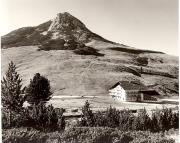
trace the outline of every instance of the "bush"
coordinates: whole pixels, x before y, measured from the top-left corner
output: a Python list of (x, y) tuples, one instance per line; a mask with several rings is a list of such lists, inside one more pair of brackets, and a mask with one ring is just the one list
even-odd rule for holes
[(14, 111), (8, 110), (5, 108), (4, 107), (1, 111), (3, 112), (1, 112), (2, 122), (2, 129), (8, 129), (14, 127), (20, 127), (25, 126), (26, 121), (26, 117), (24, 116), (23, 112), (20, 112), (18, 113)]
[(47, 106), (47, 107), (43, 104), (39, 103), (41, 104), (31, 106), (27, 108), (26, 108), (21, 112), (19, 112), (19, 113), (4, 109), (2, 109), (2, 128), (4, 129), (8, 129), (13, 127), (17, 128), (18, 127), (31, 127), (41, 131), (61, 131), (65, 129), (65, 119), (63, 115), (64, 111), (62, 110), (58, 112), (56, 110), (52, 105)]
[(146, 57), (138, 57), (137, 56), (136, 61), (139, 66), (147, 66), (148, 64), (148, 58)]
[(65, 122), (64, 118), (63, 113), (58, 114), (55, 110), (53, 106), (52, 105), (48, 105), (47, 108), (44, 104), (40, 103), (37, 105), (33, 105), (33, 106), (26, 109), (25, 113), (27, 118), (26, 125), (42, 131), (51, 131), (60, 130), (64, 130), (65, 126)]
[(48, 137), (45, 133), (41, 133), (38, 131), (34, 129), (30, 128), (18, 128), (14, 129), (16, 128), (12, 129), (4, 130), (2, 132), (2, 142), (5, 143), (45, 143), (48, 138)]
[(99, 127), (111, 127), (115, 128), (115, 127), (123, 131), (133, 131), (131, 130), (140, 131), (145, 131), (149, 130), (153, 132), (156, 132), (168, 130), (172, 128), (176, 128), (175, 129), (179, 128), (179, 121), (178, 123), (179, 117), (179, 112), (177, 113), (173, 113), (171, 109), (165, 108), (161, 110), (156, 109), (152, 114), (152, 117), (150, 118), (145, 108), (140, 111), (136, 117), (131, 111), (127, 110), (117, 110), (116, 108), (112, 108), (111, 106), (104, 112), (102, 112), (98, 111), (97, 113), (93, 113), (91, 109), (90, 108), (88, 101), (87, 100), (82, 110), (82, 117), (80, 121), (79, 126)]

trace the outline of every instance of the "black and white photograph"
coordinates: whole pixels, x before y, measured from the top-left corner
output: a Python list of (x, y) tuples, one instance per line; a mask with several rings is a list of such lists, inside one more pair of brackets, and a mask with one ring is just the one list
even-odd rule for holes
[(0, 139), (2, 143), (179, 143), (179, 33), (178, 29), (179, 25), (179, 0), (1, 0), (1, 20), (0, 24), (1, 46), (1, 123), (0, 127), (1, 131), (1, 137)]

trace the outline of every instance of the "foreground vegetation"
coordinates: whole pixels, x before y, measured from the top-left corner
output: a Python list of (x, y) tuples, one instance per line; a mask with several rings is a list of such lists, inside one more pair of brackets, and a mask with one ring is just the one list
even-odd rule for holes
[(142, 131), (124, 132), (117, 129), (105, 127), (74, 127), (76, 128), (71, 128), (59, 133), (60, 132), (53, 132), (47, 133), (41, 132), (37, 130), (29, 128), (23, 128), (13, 129), (3, 130), (2, 134), (3, 139), (3, 143), (10, 143), (8, 142), (17, 143), (25, 143), (23, 142), (30, 143), (60, 143), (174, 143), (174, 139), (169, 139), (165, 136), (172, 133), (177, 132), (177, 131), (172, 130), (168, 132), (162, 133), (163, 132), (158, 133), (154, 133), (147, 131)]
[(82, 110), (83, 115), (80, 122), (79, 123), (80, 126), (99, 127), (99, 126), (103, 127), (107, 126), (108, 127), (117, 128), (123, 131), (137, 131), (141, 130), (142, 131), (146, 131), (148, 130), (152, 132), (156, 132), (168, 130), (172, 128), (178, 129), (179, 127), (179, 112), (173, 112), (172, 109), (164, 108), (160, 110), (158, 109), (152, 112), (151, 118), (144, 107), (144, 109), (143, 109), (135, 115), (130, 111), (125, 109), (123, 110), (118, 110), (115, 108), (109, 107), (105, 112), (99, 111), (98, 113), (94, 114), (90, 108), (90, 105), (87, 100)]

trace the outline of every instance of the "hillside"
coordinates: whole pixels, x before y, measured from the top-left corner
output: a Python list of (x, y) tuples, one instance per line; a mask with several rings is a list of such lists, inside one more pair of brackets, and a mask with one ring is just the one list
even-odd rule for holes
[(56, 18), (40, 25), (35, 27), (26, 27), (13, 31), (2, 37), (2, 75), (4, 75), (10, 60), (14, 61), (17, 66), (18, 70), (22, 77), (24, 83), (26, 86), (35, 73), (38, 72), (46, 76), (50, 80), (54, 94), (52, 94), (57, 96), (66, 95), (70, 95), (74, 96), (77, 95), (84, 96), (88, 95), (99, 96), (101, 95), (108, 96), (108, 89), (120, 80), (139, 80), (149, 87), (157, 90), (163, 95), (169, 95), (171, 96), (178, 95), (178, 89), (179, 85), (178, 80), (178, 73), (179, 69), (178, 64), (178, 57), (168, 55), (161, 52), (138, 49), (125, 45), (116, 43), (109, 41), (98, 35), (92, 32), (79, 20), (68, 13), (61, 13), (63, 14), (58, 14)]

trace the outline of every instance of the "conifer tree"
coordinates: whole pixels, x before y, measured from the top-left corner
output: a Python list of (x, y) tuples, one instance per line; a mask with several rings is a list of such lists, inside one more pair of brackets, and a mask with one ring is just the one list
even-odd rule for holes
[(171, 123), (173, 128), (178, 129), (179, 127), (179, 110), (178, 113), (174, 113), (172, 116)]
[(157, 116), (156, 113), (152, 113), (152, 115), (151, 124), (149, 125), (151, 125), (150, 128), (152, 132), (156, 132), (160, 130), (160, 129)]
[(82, 115), (83, 113), (81, 122), (82, 126), (94, 126), (95, 124), (95, 118), (93, 113), (91, 109), (90, 110), (90, 105), (88, 101), (86, 101), (84, 107), (82, 109)]
[(24, 102), (24, 96), (22, 95), (24, 91), (24, 89), (22, 89), (22, 83), (21, 85), (22, 79), (21, 80), (20, 75), (16, 72), (16, 68), (15, 64), (11, 61), (9, 64), (8, 70), (7, 71), (5, 75), (1, 81), (1, 91), (2, 103), (3, 107), (4, 107), (11, 110), (12, 111), (18, 111), (23, 108), (22, 107)]
[(150, 125), (150, 118), (148, 114), (147, 113), (146, 109), (144, 108), (141, 113), (138, 114), (140, 121), (140, 127), (141, 125), (140, 130), (148, 130)]
[(30, 83), (26, 90), (27, 101), (31, 104), (33, 105), (33, 104), (37, 105), (41, 102), (42, 103), (44, 103), (50, 100), (52, 94), (50, 85), (50, 81), (46, 78), (43, 76), (42, 76), (38, 73), (37, 72), (31, 81), (30, 79)]

